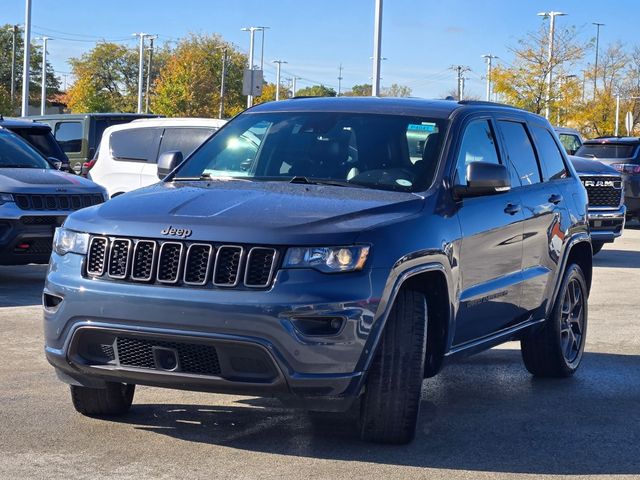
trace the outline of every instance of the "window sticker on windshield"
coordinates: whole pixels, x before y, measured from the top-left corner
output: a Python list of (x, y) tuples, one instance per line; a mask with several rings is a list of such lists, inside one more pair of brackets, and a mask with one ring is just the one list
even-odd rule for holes
[(408, 131), (434, 132), (436, 129), (436, 124), (432, 122), (423, 122), (420, 124), (409, 124), (407, 128)]

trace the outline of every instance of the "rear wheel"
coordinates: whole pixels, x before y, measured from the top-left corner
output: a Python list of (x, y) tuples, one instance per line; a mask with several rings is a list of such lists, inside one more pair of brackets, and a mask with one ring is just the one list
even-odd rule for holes
[(592, 247), (593, 255), (595, 255), (600, 252), (604, 245), (604, 242), (597, 242), (593, 241), (592, 243)]
[(541, 327), (532, 330), (521, 340), (522, 354), (524, 363), (529, 372), (538, 377), (569, 377), (577, 370), (582, 359), (586, 337), (587, 321), (588, 314), (587, 303), (588, 292), (584, 275), (580, 267), (575, 264), (570, 264), (566, 271), (553, 309), (550, 316)]
[(128, 412), (132, 404), (135, 389), (135, 385), (126, 384), (111, 382), (107, 382), (106, 388), (91, 388), (73, 385), (70, 385), (72, 401), (75, 409), (80, 413), (87, 416), (111, 416), (120, 415)]
[(410, 290), (400, 290), (391, 311), (368, 375), (361, 406), (360, 427), (360, 435), (363, 440), (398, 444), (407, 443), (414, 438), (420, 403), (425, 360), (427, 323), (427, 303), (424, 294)]

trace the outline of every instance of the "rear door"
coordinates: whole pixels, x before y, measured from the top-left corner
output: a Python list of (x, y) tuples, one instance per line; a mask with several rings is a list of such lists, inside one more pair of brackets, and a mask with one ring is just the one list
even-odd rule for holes
[[(499, 119), (498, 122), (509, 160), (512, 164), (522, 184), (517, 189), (522, 201), (524, 220), (522, 270), (523, 282), (521, 307), (527, 317), (538, 317), (542, 315), (547, 289), (560, 257), (565, 236), (564, 226), (562, 220), (566, 211), (565, 200), (558, 182), (566, 177), (567, 171), (560, 155), (560, 168), (556, 159), (560, 154), (554, 139), (545, 128), (531, 127), (521, 118)], [(543, 156), (548, 158), (549, 169), (541, 160)], [(553, 167), (558, 170), (550, 174)], [(537, 144), (535, 138), (540, 139)]]
[(140, 182), (142, 186), (150, 185), (159, 181), (157, 174), (157, 159), (163, 153), (169, 151), (180, 151), (185, 159), (210, 136), (215, 132), (216, 128), (202, 127), (165, 127), (162, 136), (159, 149), (157, 155), (142, 165)]
[[(462, 233), (460, 264), (462, 281), (454, 340), (455, 347), (494, 333), (516, 322), (521, 315), (520, 309), (523, 220), (522, 202), (517, 187), (509, 191), (497, 194), (464, 199), (459, 204), (458, 216)], [(466, 165), (474, 161), (478, 161), (507, 164), (505, 156), (498, 143), (495, 123), (491, 117), (474, 117), (466, 125), (458, 148), (456, 171), (453, 184), (465, 185)]]

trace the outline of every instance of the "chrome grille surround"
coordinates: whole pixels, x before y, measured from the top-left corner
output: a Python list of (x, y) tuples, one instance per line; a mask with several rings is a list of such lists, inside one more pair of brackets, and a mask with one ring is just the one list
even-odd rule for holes
[(160, 240), (99, 236), (92, 236), (89, 243), (89, 248), (85, 263), (84, 273), (86, 277), (161, 285), (177, 285), (187, 287), (243, 288), (252, 289), (268, 288), (272, 285), (280, 259), (279, 248), (259, 246), (248, 247), (237, 245), (171, 240)]

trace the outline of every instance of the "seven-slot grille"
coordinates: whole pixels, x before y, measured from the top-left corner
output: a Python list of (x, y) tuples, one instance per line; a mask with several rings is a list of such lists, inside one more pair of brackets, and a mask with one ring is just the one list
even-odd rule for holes
[(24, 210), (47, 210), (51, 211), (58, 210), (75, 210), (103, 203), (104, 199), (102, 195), (98, 194), (48, 194), (44, 195), (36, 194), (14, 194), (15, 201), (18, 207)]
[(622, 181), (619, 177), (609, 176), (581, 176), (581, 180), (587, 191), (589, 203), (590, 207), (609, 207), (616, 208), (620, 206), (622, 198)]
[(86, 274), (91, 277), (138, 282), (192, 286), (200, 286), (266, 288), (271, 285), (278, 260), (278, 250), (270, 247), (246, 247), (235, 245), (218, 245), (205, 243), (174, 241), (161, 241), (113, 237), (93, 236), (90, 241), (86, 264)]

